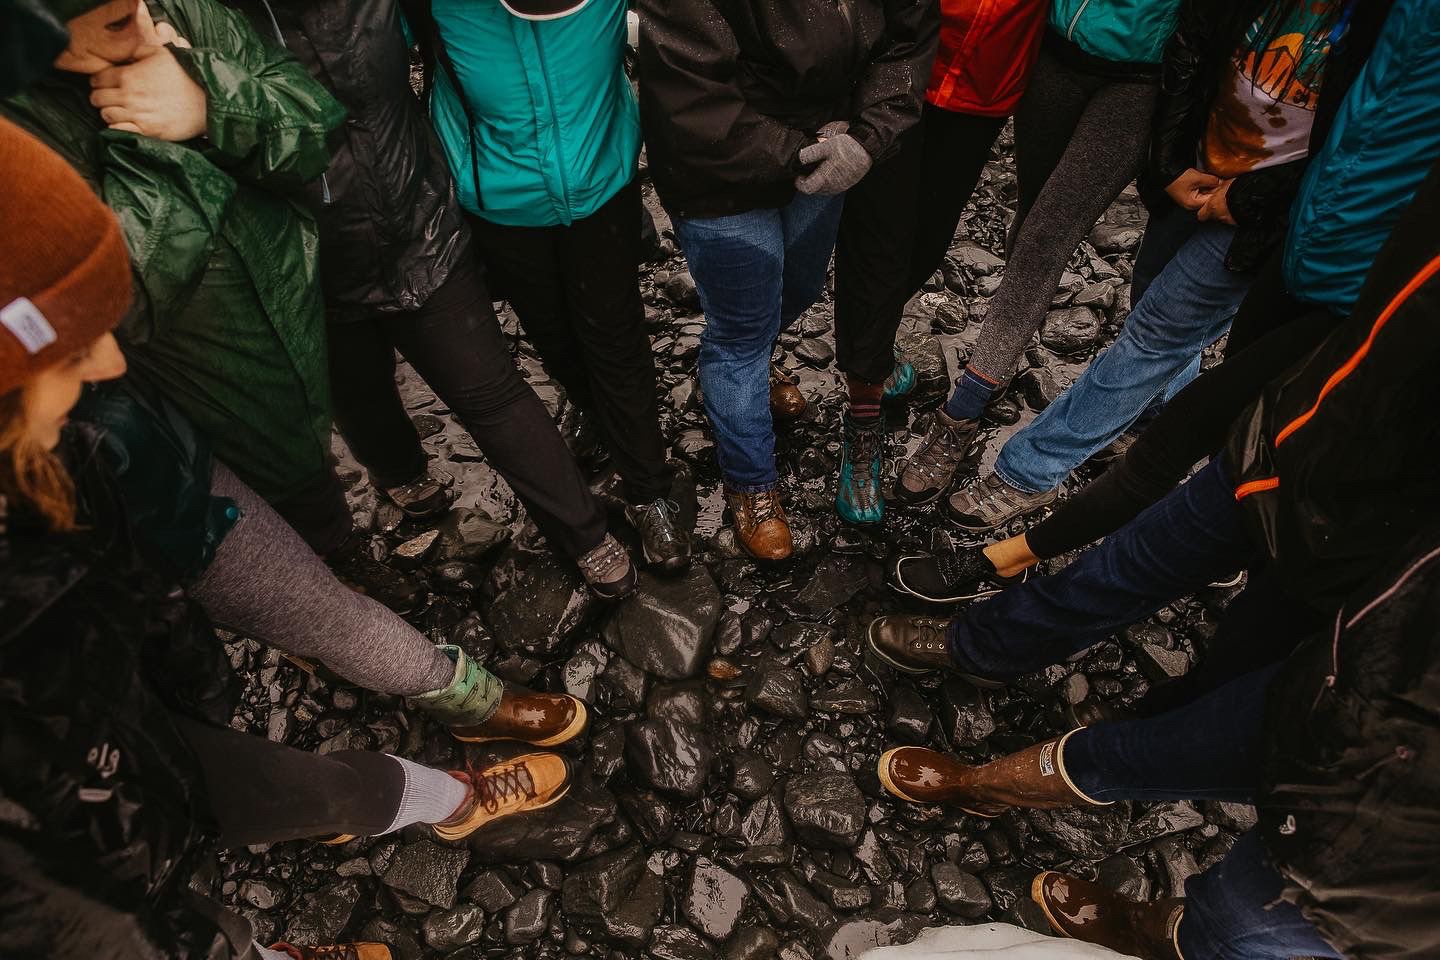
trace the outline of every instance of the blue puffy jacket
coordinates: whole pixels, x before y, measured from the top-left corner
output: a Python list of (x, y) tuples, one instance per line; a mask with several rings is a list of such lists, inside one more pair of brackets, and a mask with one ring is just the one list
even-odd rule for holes
[(1324, 148), (1312, 158), (1294, 205), (1284, 264), (1287, 287), (1298, 297), (1348, 315), (1379, 250), (1440, 152), (1440, 4), (1432, 0), (1396, 0), (1372, 53), (1343, 102)]
[(567, 225), (592, 214), (636, 175), (640, 138), (638, 107), (622, 66), (626, 32), (626, 0), (592, 0), (576, 13), (553, 21), (528, 21), (509, 14), (497, 0), (432, 0), (431, 14), (461, 90), (457, 91), (449, 69), (437, 69), (431, 103), (432, 118), (455, 177), (458, 197), (465, 209), (495, 223), (513, 226)]
[(1159, 64), (1165, 46), (1174, 28), (1179, 0), (1053, 0), (1049, 18), (1053, 30), (1091, 56), (1118, 63)]

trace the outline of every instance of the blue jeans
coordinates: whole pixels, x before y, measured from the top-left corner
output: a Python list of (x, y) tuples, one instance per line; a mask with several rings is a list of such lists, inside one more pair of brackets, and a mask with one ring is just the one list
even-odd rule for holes
[(1256, 551), (1243, 526), (1242, 514), (1220, 460), (1216, 460), (1055, 575), (1036, 577), (961, 611), (948, 630), (950, 653), (963, 671), (998, 680), (1011, 679), (1062, 661), (1221, 576), (1248, 566)]
[(1115, 342), (1092, 361), (1081, 377), (1027, 427), (1010, 438), (997, 459), (995, 470), (1010, 485), (1033, 494), (1057, 488), (1075, 467), (1106, 446), (1135, 421), (1155, 398), (1171, 396), (1197, 375), (1202, 350), (1224, 333), (1250, 282), (1251, 274), (1230, 272), (1224, 262), (1235, 228), (1224, 224), (1198, 224), (1138, 301)]
[(674, 227), (697, 287), (706, 322), (697, 362), (705, 407), (715, 432), (717, 457), (726, 488), (736, 492), (762, 492), (773, 488), (778, 481), (774, 453), (775, 439), (769, 405), (769, 362), (777, 335), (818, 299), (823, 288), (840, 221), (844, 195), (818, 196), (799, 194), (784, 208), (756, 210), (719, 218), (674, 217)]
[(1186, 881), (1185, 911), (1178, 932), (1179, 945), (1186, 960), (1289, 960), (1296, 957), (1332, 958), (1342, 960), (1342, 955), (1328, 944), (1294, 904), (1279, 900), (1285, 881), (1269, 862), (1259, 833), (1254, 830), (1243, 834), (1221, 862)]

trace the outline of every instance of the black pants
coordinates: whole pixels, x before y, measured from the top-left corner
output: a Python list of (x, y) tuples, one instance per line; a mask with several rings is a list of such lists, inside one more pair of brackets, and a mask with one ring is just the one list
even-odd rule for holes
[(213, 815), (219, 828), (221, 845), (227, 848), (341, 834), (366, 836), (381, 833), (393, 823), (404, 793), (405, 779), (403, 768), (385, 754), (369, 751), (339, 751), (325, 755), (303, 751), (256, 736), (176, 716), (177, 726), (190, 744), (201, 765)]
[(354, 524), (345, 496), (345, 489), (331, 462), (324, 472), (302, 486), (270, 502), (273, 508), (289, 526), (295, 530), (315, 553), (323, 557), (342, 546), (352, 533)]
[(426, 456), (396, 388), (394, 373), (396, 348), (457, 417), (491, 464), (510, 485), (554, 550), (575, 558), (599, 545), (606, 532), (606, 516), (540, 400), (520, 376), (497, 320), (475, 258), (463, 255), (444, 284), (417, 311), (374, 314), (368, 318), (330, 325), (331, 383), (336, 423), (348, 446), (379, 486), (396, 486), (413, 480), (426, 469)]
[(572, 403), (595, 415), (622, 481), (625, 499), (636, 505), (669, 496), (672, 477), (658, 423), (655, 369), (637, 280), (643, 212), (638, 177), (591, 215), (566, 226), (534, 227), (505, 226), (472, 217), (475, 238), (498, 292), (508, 300), (550, 374), (563, 386)]
[(926, 104), (921, 120), (900, 136), (893, 153), (847, 193), (836, 250), (835, 301), (837, 364), (841, 371), (872, 382), (885, 381), (894, 365), (892, 348), (905, 305), (939, 267), (954, 238), (963, 211), (976, 186), (1005, 119), (952, 112)]

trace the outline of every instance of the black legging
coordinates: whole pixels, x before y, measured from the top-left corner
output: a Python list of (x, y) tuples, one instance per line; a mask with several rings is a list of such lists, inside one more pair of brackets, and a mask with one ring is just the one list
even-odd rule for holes
[(1197, 462), (1218, 451), (1234, 421), (1270, 381), (1310, 354), (1342, 319), (1325, 308), (1304, 308), (1291, 301), (1286, 315), (1294, 318), (1276, 326), (1276, 311), (1286, 309), (1277, 262), (1262, 273), (1238, 311), (1230, 336), (1240, 335), (1243, 348), (1229, 351), (1223, 363), (1201, 375), (1166, 404), (1120, 461), (1074, 495), (1062, 501), (1051, 515), (1027, 531), (1027, 543), (1034, 554), (1044, 560), (1089, 544), (1121, 527), (1180, 483)]

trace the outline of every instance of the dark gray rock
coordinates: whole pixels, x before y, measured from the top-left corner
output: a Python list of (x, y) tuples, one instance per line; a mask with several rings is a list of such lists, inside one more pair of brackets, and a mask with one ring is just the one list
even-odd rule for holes
[(1100, 316), (1089, 307), (1072, 306), (1048, 311), (1042, 324), (1040, 338), (1042, 345), (1061, 355), (1079, 355), (1091, 349), (1097, 344), (1100, 333)]
[(1148, 806), (1131, 824), (1128, 833), (1128, 843), (1133, 844), (1143, 843), (1160, 837), (1195, 829), (1204, 825), (1204, 818), (1196, 807), (1188, 801), (1177, 801), (1160, 803)]
[(1144, 902), (1152, 899), (1153, 886), (1142, 866), (1133, 859), (1122, 854), (1113, 854), (1100, 862), (1096, 868), (1096, 880), (1102, 885), (1130, 899)]
[(649, 940), (652, 932), (659, 920), (664, 904), (664, 888), (659, 877), (647, 870), (643, 873), (629, 896), (615, 913), (607, 915), (603, 920), (604, 928), (607, 936), (633, 948), (643, 947)]
[(1062, 387), (1052, 372), (1044, 367), (1033, 367), (1026, 370), (1016, 378), (1015, 385), (1028, 406), (1034, 411), (1039, 412), (1045, 409), (1058, 398), (1062, 391)]
[(774, 865), (789, 862), (793, 850), (790, 830), (781, 805), (773, 796), (765, 796), (751, 804), (742, 821), (741, 834), (745, 847), (737, 859), (740, 864)]
[(973, 875), (962, 871), (955, 865), (946, 860), (932, 867), (931, 874), (935, 896), (944, 908), (967, 919), (975, 920), (988, 913), (993, 907), (992, 897), (983, 882)]
[(715, 754), (708, 734), (700, 728), (671, 719), (637, 721), (627, 726), (625, 755), (630, 772), (642, 783), (673, 796), (692, 799), (699, 797), (703, 791)]
[(647, 954), (657, 960), (708, 960), (713, 955), (710, 947), (693, 931), (686, 927), (675, 925), (655, 927)]
[(441, 561), (458, 560), (476, 562), (509, 541), (511, 537), (509, 528), (497, 522), (482, 510), (467, 508), (457, 508), (447, 514), (438, 526), (438, 543), (435, 549), (435, 559)]
[(834, 772), (796, 774), (786, 783), (784, 795), (785, 809), (799, 837), (804, 841), (816, 846), (848, 849), (856, 845), (866, 825), (864, 800), (853, 778), (849, 774)]
[(448, 909), (454, 906), (457, 894), (457, 880), (471, 858), (466, 848), (444, 847), (425, 839), (401, 846), (382, 878), (385, 885), (419, 899), (433, 906)]
[(949, 677), (942, 684), (942, 721), (953, 746), (958, 749), (979, 745), (996, 731), (996, 724), (982, 693), (972, 685), (957, 677)]
[(777, 664), (769, 664), (757, 671), (752, 677), (745, 690), (746, 702), (775, 716), (792, 719), (803, 719), (809, 712), (809, 701), (802, 678), (797, 672)]
[(739, 877), (705, 857), (700, 857), (694, 862), (685, 896), (681, 904), (685, 918), (699, 931), (713, 941), (722, 942), (731, 936), (749, 900), (749, 886)]
[(817, 936), (830, 929), (837, 921), (835, 914), (811, 892), (795, 874), (788, 870), (782, 870), (773, 875), (776, 890), (791, 918)]
[(645, 842), (653, 845), (662, 843), (672, 834), (674, 827), (674, 819), (670, 803), (653, 793), (647, 791), (636, 794), (623, 794), (620, 799), (625, 811)]
[(486, 913), (494, 914), (514, 903), (524, 893), (524, 888), (503, 871), (497, 870), (488, 870), (480, 873), (466, 888), (463, 895), (466, 899), (479, 905)]
[(851, 679), (815, 694), (810, 701), (811, 709), (821, 713), (851, 715), (871, 715), (878, 711), (880, 705), (872, 692), (859, 680)]
[(817, 338), (804, 338), (794, 350), (795, 357), (802, 362), (812, 367), (823, 369), (829, 366), (833, 362), (835, 354), (832, 346), (825, 341)]
[(825, 939), (825, 956), (831, 960), (853, 960), (869, 950), (879, 947), (907, 944), (917, 937), (926, 924), (925, 915), (903, 913), (894, 909), (883, 909), (863, 919), (851, 920), (841, 924)]
[(732, 755), (732, 768), (731, 789), (738, 796), (745, 800), (753, 801), (767, 794), (774, 784), (774, 771), (763, 758), (753, 752), (741, 750)]
[(727, 944), (722, 956), (723, 960), (773, 960), (779, 945), (779, 939), (773, 930), (765, 926), (747, 926), (734, 934)]
[(699, 673), (709, 652), (722, 609), (722, 601), (714, 580), (702, 565), (696, 564), (680, 577), (658, 578), (642, 570), (638, 592), (618, 609), (606, 624), (603, 634), (607, 642), (633, 664), (650, 674), (667, 679), (685, 679)]
[(616, 911), (629, 895), (646, 867), (642, 849), (637, 845), (632, 845), (585, 862), (575, 867), (562, 882), (562, 904), (565, 915), (570, 918), (597, 921)]
[(602, 682), (613, 691), (623, 704), (633, 708), (641, 708), (645, 702), (649, 679), (645, 672), (622, 657), (612, 657), (601, 676)]
[(697, 681), (689, 683), (671, 683), (657, 684), (652, 690), (646, 705), (647, 716), (652, 720), (669, 719), (699, 727), (707, 726), (710, 718), (707, 699), (703, 683)]
[(334, 942), (349, 921), (361, 894), (359, 882), (353, 879), (347, 879), (308, 896), (300, 910), (293, 915), (285, 929), (284, 940), (297, 945), (310, 946)]
[(889, 687), (889, 697), (886, 730), (889, 735), (904, 744), (924, 744), (934, 722), (934, 716), (926, 700), (909, 684), (897, 683)]
[(427, 945), (434, 950), (447, 953), (479, 942), (484, 932), (486, 918), (484, 912), (475, 904), (465, 903), (451, 910), (435, 911), (429, 914), (422, 924), (422, 934)]
[(698, 312), (702, 309), (696, 283), (688, 270), (680, 270), (671, 275), (664, 285), (665, 296), (675, 305), (691, 312)]
[(504, 933), (506, 942), (513, 946), (524, 945), (533, 942), (545, 933), (550, 921), (553, 895), (549, 890), (535, 889), (528, 892), (506, 911), (504, 918)]
[(1045, 810), (1039, 809), (1026, 811), (1025, 815), (1037, 833), (1062, 851), (1072, 855), (1089, 859), (1098, 859), (1122, 846), (1130, 831), (1128, 802), (1104, 806), (1075, 806)]
[(548, 553), (539, 556), (505, 588), (501, 589), (485, 611), (488, 626), (505, 649), (543, 657), (553, 656), (563, 650), (571, 636), (578, 630), (594, 607), (595, 601), (574, 566)]

